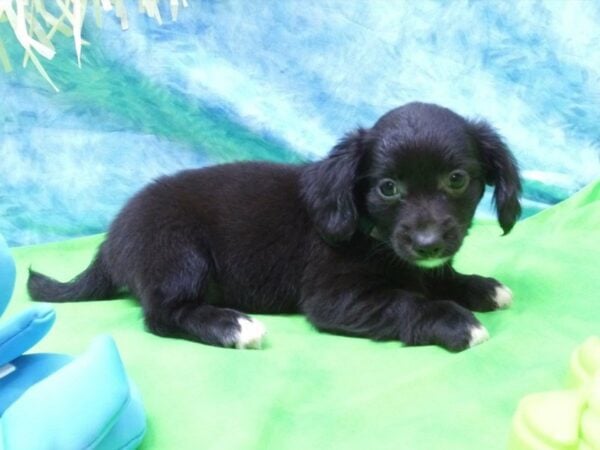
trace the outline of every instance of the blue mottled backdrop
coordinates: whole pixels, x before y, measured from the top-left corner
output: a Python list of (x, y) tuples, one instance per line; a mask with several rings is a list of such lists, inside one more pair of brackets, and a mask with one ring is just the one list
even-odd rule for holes
[[(190, 1), (190, 7), (181, 11), (178, 22), (161, 25), (130, 10), (131, 29), (121, 33), (118, 22), (107, 14), (101, 30), (89, 19), (83, 35), (92, 45), (85, 47), (81, 70), (76, 65), (71, 41), (58, 39), (59, 55), (45, 67), (62, 91), (56, 94), (32, 67), (0, 75), (0, 231), (12, 245), (39, 243), (103, 231), (125, 200), (145, 183), (163, 173), (230, 160), (256, 158), (295, 162), (323, 156), (341, 134), (357, 125), (369, 125), (386, 110), (414, 99), (443, 104), (467, 116), (488, 118), (507, 139), (524, 171), (527, 215), (570, 195), (600, 175), (600, 1), (355, 1), (338, 0)], [(0, 23), (0, 39), (6, 44), (14, 62), (23, 58), (6, 23)]]

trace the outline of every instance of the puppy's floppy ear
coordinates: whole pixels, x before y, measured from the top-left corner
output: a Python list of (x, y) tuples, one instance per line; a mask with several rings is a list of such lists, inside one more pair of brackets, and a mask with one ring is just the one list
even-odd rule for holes
[(301, 177), (301, 192), (310, 215), (315, 225), (321, 234), (327, 241), (336, 242), (350, 239), (355, 232), (358, 224), (358, 213), (354, 198), (354, 188), (362, 158), (365, 152), (365, 139), (366, 131), (361, 128), (348, 134), (334, 147), (325, 159), (308, 165), (304, 168)]
[(521, 213), (519, 198), (521, 191), (521, 184), (516, 160), (497, 132), (486, 121), (469, 121), (469, 131), (479, 150), (485, 173), (484, 174), (486, 184), (494, 186), (493, 200), (496, 208), (499, 223), (505, 235), (511, 230)]

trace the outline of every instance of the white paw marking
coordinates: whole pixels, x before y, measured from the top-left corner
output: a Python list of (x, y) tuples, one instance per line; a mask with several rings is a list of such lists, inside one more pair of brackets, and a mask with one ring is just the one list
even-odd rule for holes
[(513, 300), (513, 294), (511, 290), (506, 286), (502, 285), (495, 288), (495, 294), (493, 300), (498, 306), (499, 309), (508, 308), (512, 304)]
[(234, 343), (235, 347), (239, 349), (251, 348), (260, 349), (262, 345), (262, 340), (266, 333), (266, 327), (260, 322), (253, 319), (239, 318), (238, 323), (240, 326), (240, 331), (236, 337)]
[(472, 328), (471, 331), (471, 337), (469, 341), (469, 348), (474, 346), (482, 343), (489, 339), (489, 334), (487, 330), (483, 326), (479, 325)]

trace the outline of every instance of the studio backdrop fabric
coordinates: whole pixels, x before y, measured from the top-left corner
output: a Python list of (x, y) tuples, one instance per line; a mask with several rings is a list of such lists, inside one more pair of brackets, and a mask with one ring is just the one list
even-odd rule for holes
[[(368, 126), (389, 109), (414, 100), (438, 103), (466, 116), (487, 118), (504, 136), (524, 171), (526, 216), (569, 196), (599, 176), (600, 110), (600, 3), (593, 1), (410, 1), (332, 0), (208, 1), (192, 0), (179, 11), (178, 22), (171, 22), (166, 2), (162, 2), (163, 26), (129, 8), (129, 29), (123, 33), (113, 11), (104, 15), (101, 29), (90, 16), (85, 23), (82, 67), (78, 69), (72, 40), (56, 37), (57, 57), (43, 64), (61, 92), (57, 94), (32, 66), (21, 69), (22, 51), (6, 23), (0, 23), (0, 38), (11, 57), (15, 70), (0, 77), (0, 230), (11, 245), (47, 242), (104, 231), (125, 200), (151, 179), (180, 169), (240, 159), (265, 159), (296, 163), (323, 156), (344, 133), (359, 125)], [(479, 216), (490, 215), (485, 204)]]

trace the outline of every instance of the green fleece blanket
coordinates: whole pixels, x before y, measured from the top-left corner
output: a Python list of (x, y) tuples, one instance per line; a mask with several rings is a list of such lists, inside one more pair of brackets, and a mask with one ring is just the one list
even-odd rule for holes
[[(165, 450), (232, 449), (412, 449), (503, 449), (506, 445), (511, 418), (520, 397), (530, 392), (562, 388), (571, 351), (589, 335), (600, 334), (600, 183), (594, 184), (566, 201), (518, 224), (510, 236), (500, 237), (500, 229), (493, 223), (477, 223), (455, 263), (462, 272), (494, 276), (512, 288), (516, 299), (512, 309), (477, 315), (491, 333), (491, 339), (482, 345), (456, 355), (435, 347), (406, 348), (398, 343), (375, 343), (368, 340), (319, 334), (301, 317), (261, 316), (269, 331), (268, 345), (261, 351), (220, 349), (180, 340), (155, 337), (144, 330), (141, 311), (134, 299), (57, 305), (57, 325), (35, 351), (81, 353), (96, 334), (110, 333), (118, 343), (127, 370), (140, 387), (149, 418), (149, 431), (142, 448)], [(103, 236), (98, 236), (48, 245), (13, 249), (19, 268), (16, 293), (7, 315), (30, 305), (24, 286), (27, 266), (66, 280), (85, 268)]]

